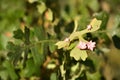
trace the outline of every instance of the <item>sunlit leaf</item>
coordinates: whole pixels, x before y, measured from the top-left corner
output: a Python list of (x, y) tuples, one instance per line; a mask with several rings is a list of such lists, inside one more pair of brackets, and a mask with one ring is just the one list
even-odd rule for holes
[(56, 73), (52, 73), (50, 77), (50, 80), (59, 80), (57, 78), (57, 74)]
[(70, 55), (72, 57), (77, 61), (81, 59), (84, 61), (85, 61), (88, 56), (86, 50), (80, 50), (79, 48), (75, 47), (75, 48), (71, 50)]
[(102, 22), (101, 20), (97, 20), (95, 17), (90, 23), (91, 24), (88, 24), (92, 26), (91, 30), (88, 30), (87, 28), (84, 30), (80, 31), (81, 36), (82, 35), (86, 33), (93, 32), (99, 29)]
[(86, 29), (85, 29), (81, 31), (74, 32), (70, 35), (69, 39), (70, 37), (70, 41), (71, 41), (78, 38), (80, 39), (80, 37), (83, 41), (84, 39), (83, 40), (82, 35), (86, 33), (93, 32), (99, 29), (101, 24), (101, 20), (97, 20), (95, 17), (90, 23), (91, 24), (88, 24), (92, 26), (91, 30), (88, 30), (86, 26)]
[(88, 32), (92, 32), (95, 31), (99, 29), (102, 22), (101, 20), (97, 20), (95, 17), (90, 23), (90, 24), (92, 27), (92, 29)]
[(37, 6), (38, 11), (41, 15), (46, 9), (46, 7), (45, 3), (42, 2), (38, 5)]
[(51, 9), (48, 9), (45, 13), (45, 18), (50, 21), (54, 20), (53, 19), (53, 13)]
[(56, 64), (51, 63), (47, 65), (47, 69), (54, 69), (56, 66)]

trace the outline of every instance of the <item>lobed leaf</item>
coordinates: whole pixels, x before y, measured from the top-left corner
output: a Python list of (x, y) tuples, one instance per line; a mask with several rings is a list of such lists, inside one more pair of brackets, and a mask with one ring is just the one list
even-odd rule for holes
[(13, 37), (17, 39), (21, 39), (22, 41), (24, 34), (21, 29), (18, 29), (12, 33), (14, 33), (14, 36)]
[(46, 7), (45, 3), (41, 2), (41, 4), (37, 5), (38, 12), (41, 14), (43, 14), (46, 9)]
[(90, 24), (92, 27), (92, 29), (90, 30), (86, 29), (81, 31), (74, 32), (70, 35), (69, 39), (70, 37), (70, 41), (71, 41), (77, 38), (81, 38), (82, 39), (81, 37), (83, 36), (81, 35), (91, 32), (93, 32), (99, 29), (102, 22), (100, 21), (102, 20), (97, 20), (95, 17), (90, 23)]
[(99, 29), (102, 22), (101, 20), (97, 20), (95, 17), (91, 22), (90, 24), (92, 27), (92, 29), (88, 32), (92, 32), (95, 31)]
[(81, 59), (84, 61), (85, 61), (88, 56), (86, 50), (80, 50), (79, 48), (75, 47), (75, 48), (71, 50), (70, 55), (72, 57), (77, 61)]

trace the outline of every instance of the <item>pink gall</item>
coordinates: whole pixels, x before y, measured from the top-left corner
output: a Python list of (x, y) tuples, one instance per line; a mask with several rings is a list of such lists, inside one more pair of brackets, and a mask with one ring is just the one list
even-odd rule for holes
[(77, 47), (80, 49), (86, 49), (87, 48), (87, 44), (84, 42), (80, 41)]
[(93, 51), (93, 50), (96, 46), (95, 47), (96, 42), (89, 41), (87, 44), (87, 48), (92, 51)]

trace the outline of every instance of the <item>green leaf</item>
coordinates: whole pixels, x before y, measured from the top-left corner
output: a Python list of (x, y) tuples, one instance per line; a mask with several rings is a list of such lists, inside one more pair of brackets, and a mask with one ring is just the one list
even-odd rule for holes
[(49, 48), (51, 53), (52, 53), (56, 50), (56, 46), (54, 44), (56, 43), (53, 42), (49, 42)]
[(36, 37), (37, 35), (38, 40), (45, 40), (46, 38), (45, 32), (43, 27), (41, 26), (39, 27), (35, 27), (34, 30)]
[(67, 47), (69, 44), (69, 42), (61, 41), (57, 42), (55, 45), (59, 46), (58, 47), (58, 49), (60, 49), (64, 47)]
[(50, 80), (59, 80), (57, 78), (57, 74), (56, 73), (52, 73), (50, 77)]
[(79, 48), (75, 47), (75, 48), (71, 50), (70, 55), (72, 57), (77, 61), (81, 59), (84, 61), (85, 61), (88, 56), (86, 50), (80, 50)]
[(13, 32), (14, 34), (14, 36), (13, 37), (17, 39), (21, 39), (22, 41), (23, 37), (24, 34), (21, 29), (19, 29)]
[[(36, 74), (40, 74), (39, 67), (40, 66), (36, 66), (34, 63), (34, 62), (32, 58), (30, 60), (29, 58), (26, 62), (26, 66), (22, 73), (21, 74), (22, 76), (27, 77), (31, 77), (32, 75), (36, 73)], [(33, 67), (33, 65), (34, 65), (34, 66)]]
[[(8, 42), (10, 38), (6, 36), (4, 35), (6, 34), (0, 33), (0, 50), (4, 49), (2, 50), (6, 49), (7, 42)], [(2, 32), (2, 31), (1, 30), (1, 32)]]
[(8, 42), (7, 47), (8, 50), (13, 51), (14, 51), (16, 47), (14, 43), (12, 42)]
[(10, 75), (11, 80), (18, 80), (18, 78), (17, 74), (16, 74), (13, 66), (9, 61), (5, 61), (3, 64), (3, 65), (7, 70), (9, 77)]
[(36, 65), (40, 65), (39, 66), (43, 63), (44, 59), (43, 49), (43, 45), (38, 46), (37, 44), (36, 46), (35, 46), (31, 48), (33, 59)]
[(0, 72), (0, 76), (1, 80), (8, 80), (8, 74), (7, 70), (1, 70)]
[(14, 55), (12, 56), (14, 56), (13, 63), (15, 66), (20, 59), (23, 51), (23, 49), (22, 48), (18, 46), (15, 51)]
[(40, 14), (44, 14), (42, 13), (46, 10), (46, 6), (45, 3), (42, 2), (38, 5), (37, 6), (38, 11)]

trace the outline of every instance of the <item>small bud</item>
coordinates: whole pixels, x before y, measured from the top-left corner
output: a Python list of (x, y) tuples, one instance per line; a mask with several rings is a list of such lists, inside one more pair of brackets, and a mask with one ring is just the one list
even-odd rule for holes
[(92, 25), (88, 25), (87, 28), (87, 30), (91, 30), (92, 29)]
[(64, 38), (66, 39), (63, 41), (68, 42), (71, 40), (69, 38)]

